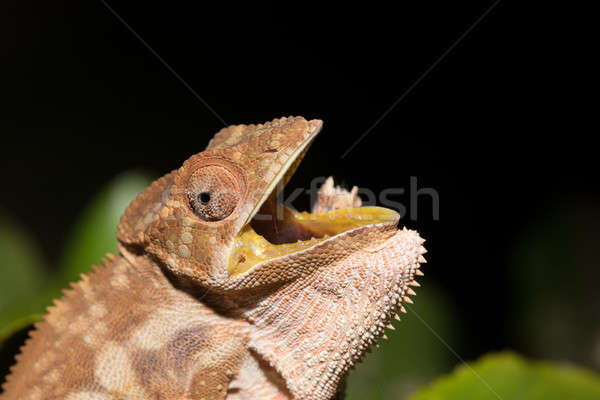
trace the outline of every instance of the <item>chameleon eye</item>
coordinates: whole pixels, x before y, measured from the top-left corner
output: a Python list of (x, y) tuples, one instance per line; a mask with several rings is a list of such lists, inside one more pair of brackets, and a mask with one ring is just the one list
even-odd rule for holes
[(211, 165), (200, 168), (192, 174), (189, 181), (188, 196), (191, 206), (198, 217), (206, 221), (217, 221), (225, 219), (234, 211), (238, 204), (241, 196), (238, 182), (235, 175), (222, 166), (214, 165)]

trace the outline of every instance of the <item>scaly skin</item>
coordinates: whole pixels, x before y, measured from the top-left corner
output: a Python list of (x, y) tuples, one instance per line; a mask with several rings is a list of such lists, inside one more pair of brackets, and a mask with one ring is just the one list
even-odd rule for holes
[[(327, 221), (328, 236), (317, 234), (311, 224), (310, 233), (320, 238), (301, 244), (274, 245), (255, 234), (243, 236), (259, 208), (271, 213), (274, 183), (287, 181), (321, 126), (321, 121), (289, 117), (261, 125), (231, 126), (218, 133), (205, 151), (192, 156), (183, 166), (155, 182), (131, 204), (121, 220), (117, 235), (121, 254), (111, 256), (58, 299), (41, 323), (37, 324), (10, 374), (0, 399), (66, 399), (70, 400), (141, 399), (292, 399), (325, 400), (342, 397), (343, 381), (349, 369), (362, 358), (369, 346), (375, 343), (411, 293), (425, 250), (417, 232), (397, 229), (398, 214), (385, 209), (347, 208), (361, 205), (355, 191), (347, 192), (328, 181), (320, 191), (314, 215), (321, 227)], [(292, 218), (283, 222), (273, 222), (269, 236), (284, 244), (306, 239), (307, 228)], [(341, 215), (359, 214), (373, 217), (373, 222), (344, 226)], [(253, 253), (260, 244), (277, 253)], [(250, 254), (265, 256), (255, 261)]]

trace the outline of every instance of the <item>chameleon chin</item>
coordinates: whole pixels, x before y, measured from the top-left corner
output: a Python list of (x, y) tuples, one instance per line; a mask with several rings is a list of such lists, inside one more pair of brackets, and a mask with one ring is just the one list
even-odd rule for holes
[(206, 150), (189, 158), (180, 168), (158, 179), (133, 201), (121, 219), (117, 234), (120, 254), (111, 255), (64, 294), (32, 332), (8, 378), (0, 399), (66, 399), (70, 400), (141, 399), (292, 399), (325, 400), (343, 397), (344, 376), (390, 326), (390, 320), (413, 293), (420, 265), (425, 262), (423, 241), (416, 232), (397, 228), (399, 216), (395, 211), (378, 207), (361, 207), (356, 194), (333, 186), (331, 178), (323, 185), (312, 213), (298, 212), (276, 204), (276, 192), (286, 184), (321, 127), (323, 122), (290, 116), (260, 125), (235, 125), (221, 130), (211, 141)]

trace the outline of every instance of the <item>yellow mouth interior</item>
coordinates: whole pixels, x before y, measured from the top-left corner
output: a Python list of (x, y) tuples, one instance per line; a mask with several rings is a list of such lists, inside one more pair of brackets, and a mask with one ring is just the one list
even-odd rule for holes
[(331, 237), (357, 227), (396, 220), (399, 216), (395, 211), (380, 207), (365, 207), (337, 209), (319, 213), (299, 212), (290, 209), (282, 205), (277, 205), (277, 211), (257, 216), (249, 223), (244, 226), (235, 239), (233, 249), (229, 258), (228, 271), (231, 276), (242, 274), (261, 262), (293, 253), (309, 248)]

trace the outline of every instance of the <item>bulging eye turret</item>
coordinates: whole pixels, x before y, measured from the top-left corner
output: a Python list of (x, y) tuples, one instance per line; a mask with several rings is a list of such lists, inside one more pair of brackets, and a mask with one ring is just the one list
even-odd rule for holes
[(235, 175), (222, 166), (216, 165), (209, 165), (200, 168), (191, 175), (187, 192), (190, 204), (197, 216), (205, 221), (220, 221), (230, 216), (239, 204), (242, 196), (239, 183), (236, 179)]

